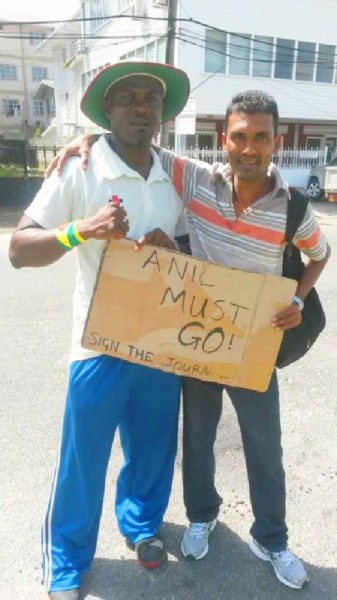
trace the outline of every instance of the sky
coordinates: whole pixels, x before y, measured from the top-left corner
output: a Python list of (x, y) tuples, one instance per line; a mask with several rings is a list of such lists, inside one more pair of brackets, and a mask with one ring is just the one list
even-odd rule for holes
[(11, 8), (7, 8), (9, 4), (8, 0), (0, 0), (0, 20), (41, 20), (68, 19), (76, 9), (80, 7), (80, 0), (14, 0)]

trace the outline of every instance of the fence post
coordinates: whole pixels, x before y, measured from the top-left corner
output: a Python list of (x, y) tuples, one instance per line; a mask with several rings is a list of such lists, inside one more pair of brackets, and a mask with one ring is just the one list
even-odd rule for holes
[(28, 159), (27, 154), (28, 150), (26, 141), (25, 140), (23, 147), (23, 169), (24, 189), (24, 195), (26, 204), (28, 204)]

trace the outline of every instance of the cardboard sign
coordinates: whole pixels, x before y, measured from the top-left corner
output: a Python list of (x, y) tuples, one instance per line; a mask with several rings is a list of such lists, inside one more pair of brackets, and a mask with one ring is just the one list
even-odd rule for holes
[(83, 346), (89, 349), (137, 363), (182, 375), (265, 392), (268, 387), (283, 333), (275, 330), (270, 324), (273, 315), (291, 303), (296, 287), (295, 281), (272, 275), (249, 273), (202, 261), (192, 257), (147, 245), (139, 251), (134, 251), (134, 243), (128, 240), (116, 241), (110, 240), (102, 259), (82, 341)]

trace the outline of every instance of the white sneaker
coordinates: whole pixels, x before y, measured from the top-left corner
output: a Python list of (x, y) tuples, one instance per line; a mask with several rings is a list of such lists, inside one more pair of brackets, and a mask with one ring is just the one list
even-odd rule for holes
[(216, 526), (217, 520), (216, 518), (210, 522), (202, 523), (190, 523), (184, 534), (181, 545), (181, 549), (182, 553), (185, 557), (189, 557), (198, 560), (202, 559), (207, 553), (209, 548), (208, 541), (210, 534)]
[(309, 581), (308, 576), (300, 560), (288, 549), (278, 552), (271, 552), (262, 546), (253, 538), (252, 538), (249, 544), (250, 548), (255, 555), (264, 561), (269, 561), (272, 565), (277, 578), (280, 582), (289, 587), (295, 589), (301, 589), (305, 582)]
[(79, 600), (79, 588), (73, 588), (75, 589), (57, 591), (53, 592), (49, 592), (48, 596), (50, 600)]

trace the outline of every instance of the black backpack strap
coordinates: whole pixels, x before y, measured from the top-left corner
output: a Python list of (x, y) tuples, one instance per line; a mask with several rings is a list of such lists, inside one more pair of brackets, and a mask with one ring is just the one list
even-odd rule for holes
[(289, 187), (289, 196), (287, 210), (287, 215), (285, 235), (285, 240), (287, 243), (292, 242), (294, 236), (298, 228), (301, 224), (304, 218), (305, 213), (308, 205), (309, 199), (301, 194), (297, 189), (293, 187)]
[(304, 266), (301, 257), (301, 253), (293, 243), (293, 239), (299, 226), (301, 225), (308, 205), (308, 198), (305, 197), (295, 188), (290, 187), (287, 208), (287, 212), (285, 236), (286, 245), (283, 255), (283, 262), (282, 275), (286, 277), (292, 278), (298, 281), (301, 277)]

